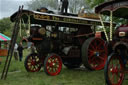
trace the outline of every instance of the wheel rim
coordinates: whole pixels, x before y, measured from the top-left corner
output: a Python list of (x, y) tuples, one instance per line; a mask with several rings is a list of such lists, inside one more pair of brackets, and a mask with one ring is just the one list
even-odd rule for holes
[(39, 57), (36, 55), (32, 55), (28, 57), (27, 63), (27, 67), (30, 72), (36, 72), (40, 70), (41, 65)]
[(112, 56), (112, 58), (110, 60), (108, 67), (108, 76), (109, 80), (112, 85), (121, 85), (123, 81), (124, 77), (124, 71), (123, 73), (124, 67), (123, 63), (119, 57), (121, 56)]
[(102, 39), (98, 38), (94, 38), (90, 43), (88, 49), (88, 62), (91, 68), (96, 70), (100, 70), (100, 69), (104, 68), (105, 63), (107, 58), (107, 48), (104, 41)]
[(46, 69), (49, 75), (54, 76), (60, 73), (60, 72), (62, 68), (62, 62), (59, 56), (55, 55), (53, 55), (49, 57), (46, 63)]

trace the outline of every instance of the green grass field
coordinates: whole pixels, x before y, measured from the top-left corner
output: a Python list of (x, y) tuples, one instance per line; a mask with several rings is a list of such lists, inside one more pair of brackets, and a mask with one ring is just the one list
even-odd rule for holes
[[(105, 85), (104, 75), (104, 71), (103, 70), (97, 71), (90, 71), (86, 69), (80, 68), (82, 69), (67, 69), (67, 68), (63, 66), (63, 68), (60, 74), (56, 76), (49, 76), (43, 71), (43, 67), (40, 72), (33, 73), (29, 73), (25, 70), (24, 65), (24, 59), (22, 62), (16, 61), (15, 61), (13, 57), (9, 71), (8, 76), (6, 80), (0, 80), (0, 85)], [(2, 57), (3, 61), (2, 59), (2, 64), (0, 66), (0, 77), (3, 69), (5, 58), (6, 57)], [(128, 85), (128, 80), (124, 80), (124, 81), (123, 85)], [(25, 54), (27, 54), (26, 52)], [(127, 74), (126, 76), (128, 76)]]

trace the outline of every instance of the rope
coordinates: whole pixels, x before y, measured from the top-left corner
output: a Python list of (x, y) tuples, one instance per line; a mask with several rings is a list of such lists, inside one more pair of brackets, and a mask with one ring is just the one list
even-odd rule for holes
[(103, 30), (105, 34), (105, 36), (107, 40), (108, 41), (109, 41), (108, 36), (106, 32), (106, 30), (102, 19), (100, 13), (99, 15), (99, 16), (101, 23), (102, 27), (103, 25)]
[(25, 27), (26, 27), (23, 19), (22, 20), (24, 28)]
[(22, 21), (24, 27), (25, 27), (24, 31), (25, 31), (27, 36), (28, 36), (26, 28), (27, 28), (25, 24), (23, 18)]
[(28, 15), (28, 31), (27, 35), (29, 35), (30, 27), (31, 24), (30, 19), (30, 15)]
[[(20, 38), (22, 36), (21, 31), (21, 24), (23, 21), (23, 26), (26, 27), (23, 19), (20, 19)], [(30, 22), (30, 16), (28, 14), (28, 31), (25, 32), (29, 32), (31, 23)], [(30, 33), (26, 33), (28, 37), (29, 34)]]
[(113, 23), (112, 18), (113, 12), (111, 10), (110, 12), (110, 41), (112, 41), (112, 28), (113, 26), (112, 21)]

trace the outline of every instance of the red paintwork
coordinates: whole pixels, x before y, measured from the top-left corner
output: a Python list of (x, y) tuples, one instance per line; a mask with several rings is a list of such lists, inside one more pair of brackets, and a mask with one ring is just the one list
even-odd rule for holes
[(39, 68), (40, 62), (39, 58), (37, 57), (29, 56), (28, 60), (27, 61), (27, 66), (30, 72), (36, 72), (40, 70)]
[(107, 46), (106, 48), (105, 44), (103, 40), (99, 38), (95, 38), (94, 41), (93, 39), (88, 48), (88, 61), (92, 68), (96, 70), (100, 70), (100, 69), (104, 68), (105, 63), (107, 59)]
[(121, 26), (117, 28), (115, 32), (115, 36), (119, 37), (119, 32), (125, 32), (127, 37), (128, 35), (128, 25), (121, 25)]
[[(119, 56), (112, 56), (112, 57), (108, 66), (108, 74), (109, 80), (111, 83), (111, 85), (122, 85), (122, 83), (124, 79), (124, 74), (123, 69), (124, 71), (124, 65), (120, 58), (122, 57)], [(114, 61), (114, 60), (117, 60), (115, 64)], [(116, 79), (116, 80), (115, 81), (115, 79)]]
[(54, 54), (55, 55), (53, 55), (49, 58), (48, 59), (46, 63), (46, 69), (49, 75), (54, 76), (60, 73), (60, 72), (62, 68), (62, 62), (59, 56), (58, 56)]

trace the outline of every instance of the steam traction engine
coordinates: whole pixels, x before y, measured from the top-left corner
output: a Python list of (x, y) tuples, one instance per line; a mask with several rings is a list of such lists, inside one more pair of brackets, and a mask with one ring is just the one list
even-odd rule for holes
[[(68, 68), (78, 68), (83, 63), (88, 69), (93, 70), (99, 70), (103, 68), (104, 68), (105, 62), (107, 58), (107, 50), (104, 39), (99, 38), (95, 37), (95, 26), (96, 26), (100, 25), (100, 21), (95, 19), (90, 19), (77, 17), (72, 14), (67, 14), (67, 16), (52, 14), (39, 12), (26, 10), (23, 10), (21, 16), (22, 14), (22, 18), (24, 21), (24, 23), (30, 22), (29, 24), (31, 25), (30, 32), (30, 36), (28, 36), (27, 41), (32, 42), (33, 44), (36, 48), (37, 52), (34, 52), (28, 55), (25, 60), (25, 67), (27, 71), (31, 72), (35, 72), (39, 71), (42, 66), (44, 66), (44, 71), (48, 74), (53, 76), (59, 74), (62, 68), (62, 63)], [(17, 12), (11, 16), (11, 20), (14, 21), (17, 14)], [(108, 26), (109, 24), (110, 23), (105, 22), (105, 26)]]
[[(112, 48), (108, 50), (112, 50), (112, 51), (108, 58), (106, 62), (104, 71), (105, 75), (105, 78), (107, 85), (124, 85), (123, 82), (123, 81), (125, 78), (125, 74), (128, 73), (128, 27), (127, 23), (128, 25), (127, 21), (126, 24), (120, 26), (116, 28), (117, 29), (113, 32), (114, 34), (113, 33), (113, 38), (109, 43), (109, 44), (111, 47)], [(124, 20), (128, 20), (128, 0), (112, 0), (114, 1), (109, 1), (105, 3), (103, 3), (96, 7), (96, 13), (100, 13), (108, 15), (109, 13), (112, 20), (112, 15), (118, 18), (123, 18)]]

